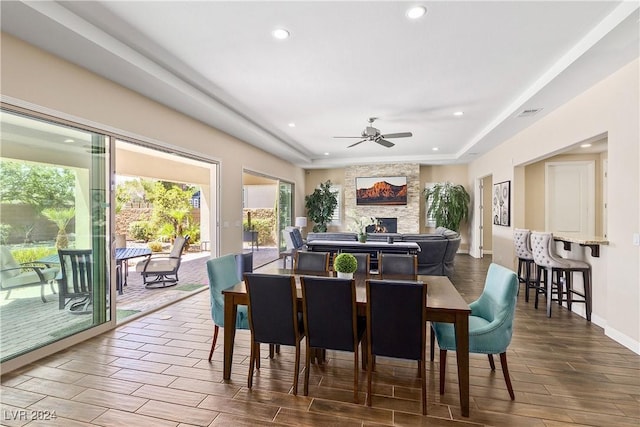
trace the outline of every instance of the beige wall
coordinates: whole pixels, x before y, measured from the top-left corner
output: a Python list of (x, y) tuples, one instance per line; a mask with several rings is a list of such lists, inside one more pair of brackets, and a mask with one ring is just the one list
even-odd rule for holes
[[(593, 266), (593, 322), (603, 327), (606, 334), (640, 354), (640, 258), (639, 247), (632, 244), (632, 235), (640, 230), (640, 175), (638, 166), (640, 159), (640, 114), (639, 61), (636, 59), (545, 117), (469, 165), (470, 185), (482, 176), (493, 175), (494, 182), (517, 179), (514, 186), (514, 222), (516, 226), (523, 225), (526, 200), (517, 192), (524, 191), (522, 165), (540, 160), (576, 143), (604, 134), (608, 135), (608, 218), (607, 223), (609, 246), (601, 246), (601, 257), (595, 258), (575, 245), (571, 256), (581, 257)], [(513, 268), (515, 264), (512, 234), (513, 228), (493, 226), (493, 245), (494, 261)]]
[[(92, 122), (98, 127), (114, 129), (125, 135), (135, 135), (141, 139), (184, 152), (197, 155), (220, 163), (220, 180), (219, 209), (221, 229), (219, 237), (221, 254), (240, 251), (242, 247), (241, 229), (242, 213), (242, 182), (244, 169), (292, 182), (296, 185), (296, 212), (302, 212), (304, 204), (305, 176), (302, 169), (200, 122), (190, 118), (90, 72), (40, 50), (2, 32), (1, 95), (14, 98), (25, 104), (33, 104), (36, 110), (62, 116), (75, 118), (86, 123)], [(216, 225), (212, 223), (210, 229), (215, 230)]]

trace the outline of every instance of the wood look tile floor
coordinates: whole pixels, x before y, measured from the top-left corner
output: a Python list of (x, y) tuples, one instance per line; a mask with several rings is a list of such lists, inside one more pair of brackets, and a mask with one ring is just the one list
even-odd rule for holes
[[(547, 318), (542, 307), (536, 311), (520, 292), (516, 315), (514, 338), (508, 352), (509, 366), (516, 395), (515, 402), (509, 399), (501, 371), (490, 372), (486, 356), (471, 355), (470, 417), (464, 419), (460, 414), (454, 354), (449, 354), (445, 395), (438, 393), (438, 361), (428, 364), (428, 416), (420, 415), (420, 386), (414, 363), (378, 358), (372, 408), (365, 407), (366, 373), (360, 370), (359, 404), (353, 403), (352, 380), (352, 354), (328, 351), (328, 361), (324, 366), (311, 365), (309, 396), (302, 396), (302, 368), (298, 396), (289, 395), (293, 379), (293, 352), (286, 347), (272, 360), (267, 358), (267, 348), (263, 349), (261, 367), (255, 374), (253, 390), (246, 389), (249, 348), (249, 331), (237, 331), (232, 381), (222, 382), (222, 335), (211, 362), (207, 361), (212, 335), (208, 292), (203, 292), (122, 326), (110, 332), (51, 356), (2, 377), (0, 424), (7, 426), (262, 426), (266, 425), (339, 426), (425, 425), (436, 426), (640, 426), (640, 357), (605, 336), (603, 330), (580, 317), (556, 306), (552, 318)], [(490, 259), (477, 260), (460, 254), (456, 260), (456, 272), (452, 280), (468, 302), (480, 296)], [(33, 415), (45, 417), (55, 411), (56, 420), (30, 420)]]

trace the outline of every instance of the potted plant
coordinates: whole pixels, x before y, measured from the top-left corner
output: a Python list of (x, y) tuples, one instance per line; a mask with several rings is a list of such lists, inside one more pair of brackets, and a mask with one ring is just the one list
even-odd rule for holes
[(367, 227), (373, 225), (377, 225), (378, 221), (373, 217), (362, 216), (358, 218), (351, 216), (353, 223), (351, 230), (356, 232), (358, 236), (358, 242), (365, 243), (367, 239)]
[(357, 260), (352, 254), (348, 253), (339, 253), (334, 259), (333, 265), (334, 269), (337, 273), (338, 278), (342, 278), (353, 279), (353, 274), (357, 269)]
[(470, 196), (462, 185), (456, 184), (449, 182), (436, 183), (426, 189), (424, 193), (428, 208), (427, 214), (434, 219), (436, 223), (436, 227), (442, 226), (457, 232), (462, 221), (468, 219)]
[(312, 194), (305, 196), (305, 206), (307, 210), (307, 215), (314, 223), (313, 232), (327, 232), (327, 224), (331, 221), (334, 211), (338, 204), (337, 193), (331, 191), (331, 181), (327, 180), (326, 182), (320, 184), (319, 188), (316, 188)]

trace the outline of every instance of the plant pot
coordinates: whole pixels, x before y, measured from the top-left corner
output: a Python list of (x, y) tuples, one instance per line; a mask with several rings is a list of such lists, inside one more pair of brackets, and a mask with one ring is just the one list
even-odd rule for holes
[(354, 273), (341, 272), (337, 272), (337, 277), (343, 279), (353, 279), (353, 275)]
[(367, 234), (365, 233), (360, 233), (362, 234), (358, 234), (358, 241), (361, 243), (365, 243), (367, 240)]

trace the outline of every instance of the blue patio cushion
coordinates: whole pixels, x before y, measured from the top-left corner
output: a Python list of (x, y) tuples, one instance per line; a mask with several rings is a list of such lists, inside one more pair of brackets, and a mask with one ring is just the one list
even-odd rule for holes
[[(224, 298), (222, 291), (231, 287), (242, 280), (238, 277), (238, 273), (235, 255), (230, 254), (217, 258), (211, 259), (207, 261), (207, 270), (209, 279), (209, 283), (211, 306), (211, 315), (214, 323), (220, 327), (224, 327)], [(242, 305), (237, 306), (236, 329), (249, 329), (247, 307)]]

